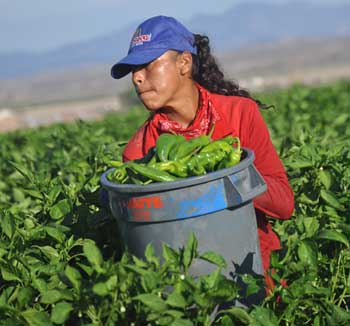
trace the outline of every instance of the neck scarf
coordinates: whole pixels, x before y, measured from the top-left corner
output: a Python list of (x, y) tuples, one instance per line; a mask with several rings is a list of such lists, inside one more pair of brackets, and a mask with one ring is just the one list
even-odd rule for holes
[(216, 121), (220, 119), (219, 115), (213, 106), (210, 97), (210, 93), (204, 88), (201, 85), (197, 84), (196, 85), (199, 91), (199, 107), (197, 111), (194, 119), (188, 127), (183, 127), (178, 123), (174, 121), (169, 120), (166, 114), (162, 113), (157, 113), (153, 115), (150, 121), (150, 126), (153, 131), (157, 133), (157, 137), (158, 136), (163, 133), (173, 133), (185, 136), (187, 139), (209, 133)]

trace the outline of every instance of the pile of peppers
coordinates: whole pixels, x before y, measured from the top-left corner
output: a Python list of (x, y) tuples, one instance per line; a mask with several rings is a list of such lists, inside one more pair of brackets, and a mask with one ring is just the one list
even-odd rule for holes
[(108, 164), (115, 169), (109, 173), (107, 177), (110, 181), (122, 184), (141, 184), (145, 185), (154, 182), (164, 182), (175, 181), (187, 177), (204, 175), (204, 174), (233, 166), (240, 162), (242, 151), (240, 147), (240, 141), (238, 137), (229, 136), (216, 140), (211, 140), (211, 134), (207, 135), (203, 135), (186, 140), (186, 138), (181, 135), (165, 133), (159, 136), (156, 142), (156, 146), (152, 147), (143, 158), (124, 163), (119, 161), (112, 161)]

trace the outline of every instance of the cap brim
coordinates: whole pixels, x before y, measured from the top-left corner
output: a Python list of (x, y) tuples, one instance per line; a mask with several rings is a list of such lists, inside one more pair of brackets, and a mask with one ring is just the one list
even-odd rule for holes
[(132, 52), (117, 63), (111, 68), (111, 76), (116, 79), (119, 79), (125, 76), (131, 72), (133, 66), (138, 65), (142, 65), (150, 62), (154, 60), (166, 52), (168, 49), (164, 49), (157, 48), (159, 49), (151, 49), (145, 50), (138, 52)]

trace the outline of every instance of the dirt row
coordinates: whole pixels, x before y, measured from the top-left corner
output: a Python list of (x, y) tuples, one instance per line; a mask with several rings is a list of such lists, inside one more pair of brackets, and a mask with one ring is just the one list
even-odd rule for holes
[(117, 112), (122, 109), (121, 100), (117, 97), (109, 97), (92, 100), (68, 102), (66, 103), (50, 104), (33, 107), (29, 107), (19, 110), (4, 108), (0, 109), (0, 132), (9, 132), (17, 129), (30, 128), (34, 128), (39, 126), (48, 125), (55, 123), (65, 123), (77, 120), (96, 120), (101, 118), (106, 114), (110, 112)]

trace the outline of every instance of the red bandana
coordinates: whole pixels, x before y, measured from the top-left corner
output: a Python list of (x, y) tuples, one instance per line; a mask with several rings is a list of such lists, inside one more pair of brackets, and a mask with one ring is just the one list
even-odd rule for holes
[(204, 88), (198, 84), (195, 85), (198, 87), (200, 93), (199, 97), (200, 99), (200, 103), (195, 118), (190, 125), (186, 128), (182, 127), (179, 123), (169, 120), (165, 113), (159, 113), (155, 114), (152, 118), (151, 123), (157, 130), (158, 135), (164, 133), (170, 133), (180, 134), (188, 138), (196, 137), (204, 134), (208, 134), (211, 129), (216, 121), (220, 119), (219, 115), (213, 106), (210, 97), (210, 93)]

